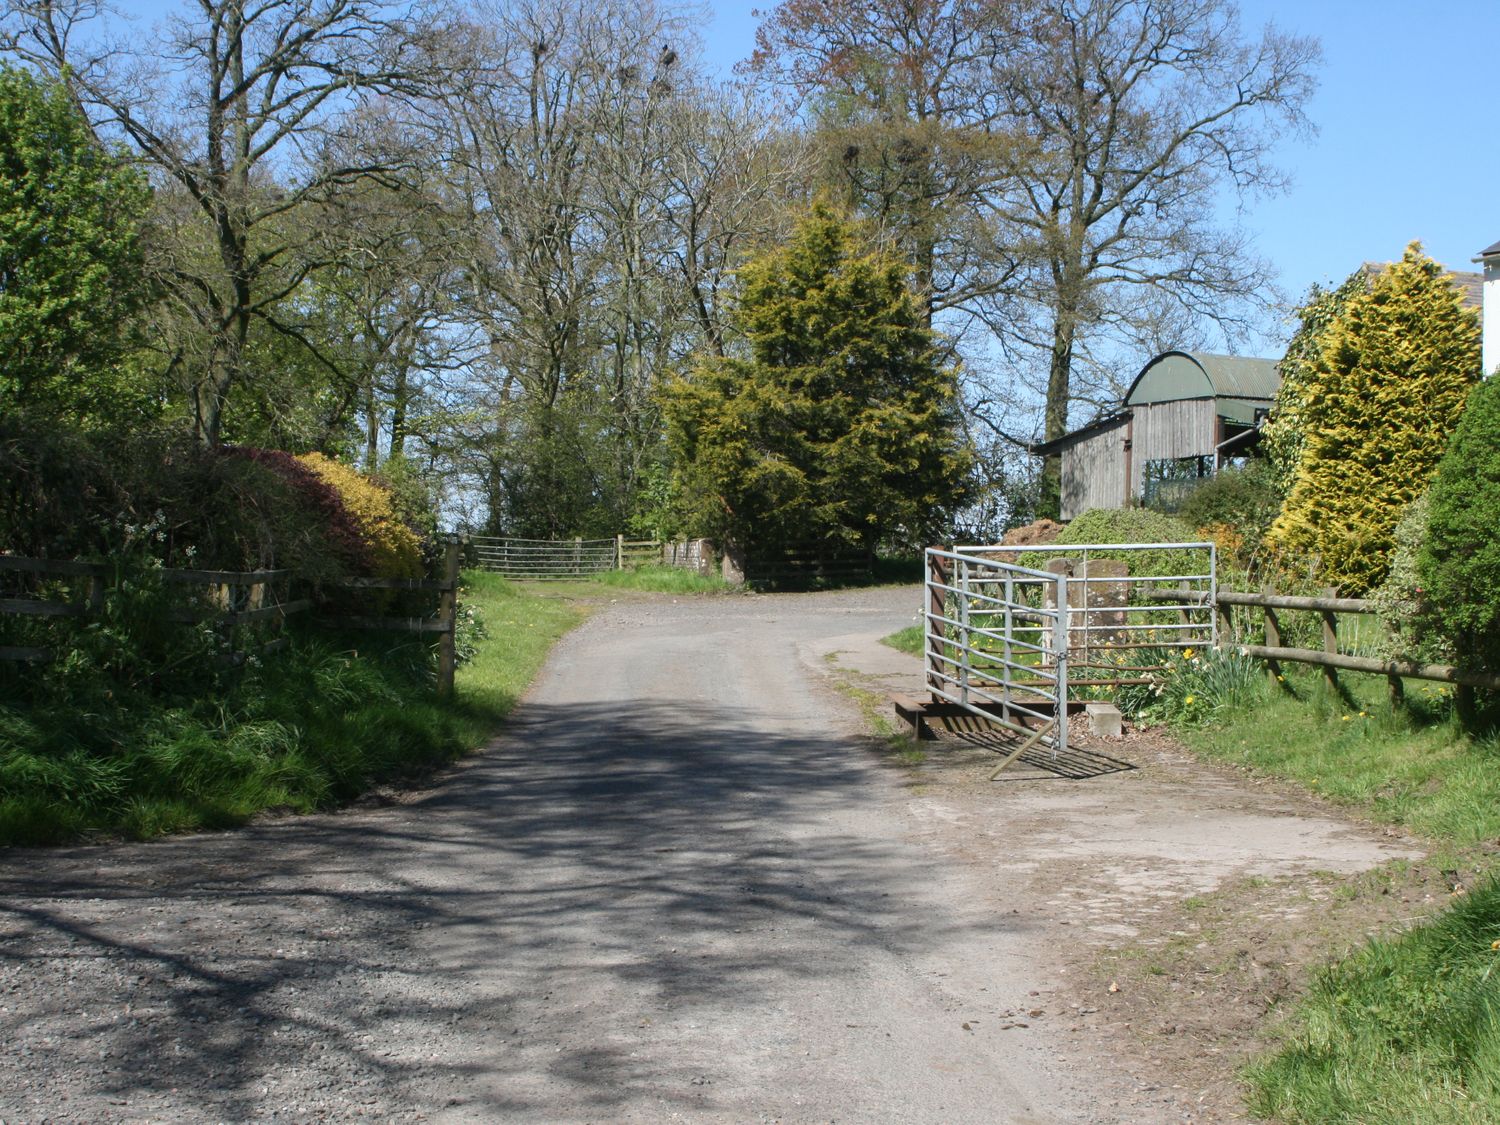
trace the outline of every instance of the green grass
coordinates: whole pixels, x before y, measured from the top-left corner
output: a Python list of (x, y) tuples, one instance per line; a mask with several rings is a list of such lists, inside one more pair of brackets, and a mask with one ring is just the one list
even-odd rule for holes
[(1290, 780), (1376, 821), (1399, 825), (1445, 844), (1465, 846), (1500, 837), (1500, 745), (1494, 737), (1479, 738), (1467, 733), (1451, 714), (1451, 690), (1409, 680), (1407, 706), (1392, 708), (1383, 678), (1341, 673), (1342, 696), (1324, 684), (1320, 673), (1288, 669), (1286, 682), (1296, 694), (1266, 687), (1211, 727), (1177, 727), (1178, 738), (1203, 755)]
[(732, 589), (722, 578), (681, 568), (660, 566), (647, 566), (638, 568), (612, 571), (603, 574), (583, 585), (674, 594), (692, 594), (726, 592)]
[(911, 655), (920, 656), (925, 653), (925, 631), (923, 625), (911, 625), (881, 639), (881, 643), (897, 650)]
[[(1480, 889), (1456, 898), (1450, 908), (1396, 936), (1372, 939), (1351, 956), (1326, 968), (1288, 1018), (1281, 1046), (1247, 1070), (1252, 1110), (1284, 1122), (1359, 1125), (1467, 1125), (1500, 1121), (1500, 908), (1500, 889), (1490, 876)], [(1475, 738), (1453, 717), (1451, 689), (1408, 680), (1406, 705), (1392, 705), (1383, 678), (1342, 673), (1336, 690), (1316, 670), (1290, 669), (1274, 688), (1268, 676), (1208, 725), (1173, 724), (1181, 741), (1208, 757), (1294, 782), (1375, 821), (1401, 825), (1438, 843), (1440, 851), (1426, 862), (1436, 866), (1493, 866), (1482, 845), (1500, 836), (1500, 746), (1495, 737)]]
[(1349, 958), (1322, 971), (1299, 1008), (1286, 1046), (1249, 1070), (1254, 1113), (1301, 1125), (1475, 1125), (1500, 1121), (1500, 885), (1493, 881), (1460, 898), (1435, 920), (1394, 938), (1373, 940)]
[(430, 648), (403, 635), (367, 634), (335, 636), (309, 631), (297, 635), (291, 648), (215, 691), (175, 694), (165, 690), (120, 689), (91, 668), (60, 670), (74, 679), (74, 691), (23, 690), (14, 682), (0, 697), (0, 844), (42, 844), (100, 836), (149, 837), (169, 832), (234, 826), (265, 810), (310, 811), (346, 802), (377, 785), (411, 781), (482, 744), (509, 713), (557, 638), (580, 619), (577, 607), (524, 592), (490, 575), (469, 575), (465, 602), (478, 608), (488, 632), (473, 660), (459, 667), (454, 700), (444, 703), (433, 694)]

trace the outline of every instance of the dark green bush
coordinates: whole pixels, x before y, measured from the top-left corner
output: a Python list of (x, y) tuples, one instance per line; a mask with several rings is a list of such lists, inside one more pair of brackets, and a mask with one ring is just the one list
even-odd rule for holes
[[(1193, 527), (1177, 517), (1147, 509), (1131, 508), (1127, 509), (1092, 509), (1081, 514), (1067, 525), (1054, 542), (1059, 547), (1058, 556), (1067, 555), (1066, 546), (1078, 544), (1147, 544), (1197, 542), (1202, 540)], [(1181, 575), (1203, 573), (1207, 560), (1201, 551), (1150, 550), (1123, 552), (1090, 552), (1090, 558), (1113, 558), (1126, 562), (1133, 575)]]
[(1195, 489), (1176, 512), (1179, 519), (1195, 528), (1217, 525), (1231, 528), (1248, 543), (1261, 541), (1280, 509), (1280, 499), (1270, 467), (1264, 461), (1255, 461), (1244, 467), (1224, 470)]
[(1423, 595), (1438, 609), (1433, 625), (1462, 663), (1500, 671), (1500, 378), (1492, 378), (1475, 386), (1439, 466), (1431, 491), (1426, 541), (1418, 563)]

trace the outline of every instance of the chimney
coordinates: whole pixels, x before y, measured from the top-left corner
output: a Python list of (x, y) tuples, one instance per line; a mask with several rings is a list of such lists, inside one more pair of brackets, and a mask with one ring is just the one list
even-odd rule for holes
[(1482, 375), (1487, 378), (1494, 374), (1500, 366), (1500, 241), (1481, 251), (1474, 261), (1482, 264), (1483, 282)]

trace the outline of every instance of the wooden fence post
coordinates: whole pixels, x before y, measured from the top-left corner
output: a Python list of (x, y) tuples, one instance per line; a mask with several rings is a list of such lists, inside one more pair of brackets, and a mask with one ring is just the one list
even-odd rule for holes
[(625, 559), (624, 538), (624, 534), (617, 534), (616, 539), (616, 570), (625, 570)]
[[(1322, 624), (1323, 652), (1334, 655), (1338, 650), (1337, 627), (1337, 619), (1334, 612), (1325, 610), (1321, 614)], [(1337, 692), (1339, 685), (1337, 669), (1325, 665), (1323, 670), (1328, 686)], [(1333, 587), (1323, 587), (1321, 591), (1322, 596), (1331, 599), (1337, 596), (1337, 589)]]
[[(1281, 637), (1278, 618), (1274, 609), (1268, 605), (1263, 607), (1266, 646), (1274, 648), (1281, 646)], [(1278, 660), (1268, 658), (1266, 662), (1269, 676), (1273, 686), (1280, 685), (1284, 686), (1284, 680)], [(1274, 592), (1269, 586), (1262, 590), (1268, 596)]]
[(455, 540), (450, 540), (445, 548), (444, 571), (444, 585), (440, 593), (439, 606), (439, 620), (446, 627), (440, 634), (439, 646), (438, 693), (441, 698), (450, 698), (453, 692), (456, 663), (456, 604), (460, 559), (460, 544)]

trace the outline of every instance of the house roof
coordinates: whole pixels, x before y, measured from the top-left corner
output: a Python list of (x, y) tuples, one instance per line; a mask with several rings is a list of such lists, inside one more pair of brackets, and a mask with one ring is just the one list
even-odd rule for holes
[(1479, 261), (1494, 256), (1500, 256), (1500, 241), (1498, 241), (1480, 252), (1474, 260)]
[(1124, 399), (1126, 406), (1208, 397), (1246, 399), (1267, 404), (1274, 399), (1280, 381), (1277, 360), (1169, 350), (1148, 362), (1133, 382)]
[(1028, 452), (1039, 455), (1048, 455), (1059, 450), (1069, 443), (1108, 429), (1128, 419), (1130, 415), (1128, 411), (1118, 411), (1100, 418), (1084, 426), (1049, 441), (1031, 444), (1028, 448)]

